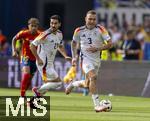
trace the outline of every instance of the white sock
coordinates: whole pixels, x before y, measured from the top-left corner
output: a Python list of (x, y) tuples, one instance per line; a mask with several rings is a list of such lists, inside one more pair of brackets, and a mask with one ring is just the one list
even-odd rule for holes
[(92, 96), (93, 102), (95, 107), (100, 105), (99, 99), (99, 95), (97, 94), (92, 94)]
[(52, 89), (55, 89), (61, 86), (62, 86), (62, 82), (48, 82), (44, 84), (37, 90), (41, 93), (44, 94), (49, 90)]
[(78, 87), (82, 84), (84, 84), (82, 83), (86, 80), (81, 80), (79, 81), (75, 81), (72, 83), (73, 87)]

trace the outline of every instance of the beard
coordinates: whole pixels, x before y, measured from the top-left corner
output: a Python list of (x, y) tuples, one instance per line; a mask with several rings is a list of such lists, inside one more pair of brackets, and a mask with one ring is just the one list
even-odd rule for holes
[(92, 29), (96, 26), (94, 25), (87, 25), (87, 26), (88, 29)]
[(51, 29), (52, 32), (56, 32), (57, 30), (57, 28), (53, 27)]

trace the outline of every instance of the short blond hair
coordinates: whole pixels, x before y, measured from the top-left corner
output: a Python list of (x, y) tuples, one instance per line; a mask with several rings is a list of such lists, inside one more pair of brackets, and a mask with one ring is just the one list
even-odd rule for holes
[(96, 11), (94, 10), (89, 10), (86, 14), (86, 15), (89, 14), (96, 15)]

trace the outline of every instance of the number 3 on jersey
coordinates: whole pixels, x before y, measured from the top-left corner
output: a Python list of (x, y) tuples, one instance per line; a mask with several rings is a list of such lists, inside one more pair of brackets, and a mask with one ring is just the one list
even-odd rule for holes
[(88, 44), (92, 44), (92, 39), (90, 38), (88, 38)]

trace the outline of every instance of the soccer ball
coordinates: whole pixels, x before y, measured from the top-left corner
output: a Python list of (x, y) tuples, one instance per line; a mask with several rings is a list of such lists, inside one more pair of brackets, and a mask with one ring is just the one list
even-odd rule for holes
[(100, 102), (100, 106), (106, 106), (107, 107), (106, 112), (110, 112), (112, 109), (112, 104), (110, 100), (106, 99), (107, 100), (101, 100)]

